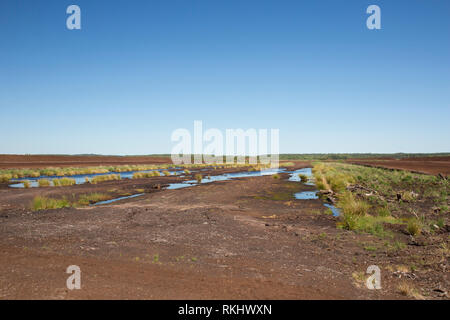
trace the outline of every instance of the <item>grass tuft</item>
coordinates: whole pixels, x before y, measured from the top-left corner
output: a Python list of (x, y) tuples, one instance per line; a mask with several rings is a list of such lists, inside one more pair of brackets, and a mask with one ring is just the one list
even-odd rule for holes
[(47, 179), (39, 179), (38, 181), (39, 187), (45, 187), (50, 186), (50, 181)]
[(308, 180), (308, 176), (307, 176), (303, 174), (299, 174), (298, 177), (300, 178), (301, 182), (307, 182)]
[(412, 218), (408, 220), (407, 227), (407, 231), (410, 235), (415, 236), (420, 235), (422, 231), (423, 227), (423, 225), (421, 221), (419, 219), (415, 218)]
[(78, 200), (74, 205), (76, 206), (81, 205), (87, 205), (101, 201), (103, 201), (111, 199), (111, 196), (110, 196), (106, 194), (96, 193), (92, 193), (90, 194), (85, 194), (80, 196)]
[(343, 213), (347, 215), (350, 215), (363, 216), (367, 214), (369, 209), (370, 209), (370, 205), (364, 201), (362, 200), (357, 199), (351, 192), (344, 192), (343, 194), (339, 196), (339, 198), (337, 206), (342, 209)]
[(424, 300), (424, 297), (413, 287), (405, 281), (404, 281), (400, 283), (397, 288), (399, 293), (405, 296), (419, 300)]
[(118, 180), (122, 179), (121, 178), (119, 174), (109, 174), (107, 175), (103, 175), (95, 176), (91, 181), (92, 184), (96, 184), (100, 182)]
[(71, 206), (69, 201), (65, 199), (56, 199), (38, 196), (33, 199), (32, 208), (33, 211), (43, 210), (50, 209), (56, 209), (60, 208), (69, 207)]

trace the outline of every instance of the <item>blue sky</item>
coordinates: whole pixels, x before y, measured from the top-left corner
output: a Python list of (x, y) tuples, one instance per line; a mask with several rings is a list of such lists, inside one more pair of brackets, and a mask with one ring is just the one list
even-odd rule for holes
[[(202, 120), (204, 128), (280, 129), (280, 152), (285, 153), (345, 152), (450, 152), (450, 1), (351, 1), (181, 0), (140, 1), (60, 0), (49, 1), (1, 0), (0, 7), (0, 153), (61, 153), (138, 154), (169, 153), (174, 145), (170, 140), (171, 132), (178, 128), (193, 129), (193, 120)], [(66, 25), (66, 9), (72, 3), (81, 7), (82, 30), (67, 30)], [(366, 9), (371, 3), (381, 7), (381, 30), (368, 30)]]

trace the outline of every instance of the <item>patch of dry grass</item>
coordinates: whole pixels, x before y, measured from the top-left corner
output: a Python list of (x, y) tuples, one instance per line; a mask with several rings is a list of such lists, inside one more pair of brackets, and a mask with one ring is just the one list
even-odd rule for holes
[(397, 287), (398, 292), (403, 295), (407, 297), (412, 298), (419, 300), (423, 300), (425, 299), (424, 296), (419, 293), (419, 291), (406, 281), (402, 281)]

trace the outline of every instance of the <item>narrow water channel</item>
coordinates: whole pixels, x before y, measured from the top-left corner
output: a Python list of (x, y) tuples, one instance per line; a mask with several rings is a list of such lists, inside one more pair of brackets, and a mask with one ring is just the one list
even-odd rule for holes
[(133, 198), (141, 196), (145, 194), (146, 193), (139, 193), (141, 194), (136, 194), (128, 196), (124, 196), (108, 200), (102, 201), (100, 201), (94, 204), (92, 204), (93, 206), (109, 204), (118, 201)]

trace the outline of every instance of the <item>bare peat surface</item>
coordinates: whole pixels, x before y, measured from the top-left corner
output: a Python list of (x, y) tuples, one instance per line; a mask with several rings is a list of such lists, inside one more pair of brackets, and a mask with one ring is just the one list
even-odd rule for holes
[(154, 156), (97, 156), (83, 155), (79, 156), (71, 155), (10, 155), (2, 154), (0, 157), (0, 168), (4, 169), (19, 168), (34, 168), (57, 167), (82, 167), (110, 165), (121, 165), (158, 164), (171, 163), (170, 157)]
[[(355, 272), (364, 273), (369, 265), (387, 265), (393, 257), (368, 251), (360, 245), (373, 237), (336, 228), (337, 217), (326, 214), (322, 199), (295, 200), (294, 193), (315, 190), (315, 186), (307, 185), (297, 181), (288, 181), (289, 173), (281, 173), (278, 180), (272, 176), (249, 177), (203, 184), (187, 188), (168, 190), (163, 186), (193, 178), (174, 176), (104, 182), (94, 185), (88, 184), (60, 187), (16, 189), (3, 186), (0, 191), (0, 299), (388, 299), (405, 298), (396, 291), (397, 282), (391, 273), (382, 271), (382, 290), (368, 290), (355, 276)], [(107, 193), (113, 197), (141, 193), (145, 195), (104, 205), (36, 211), (31, 211), (31, 202), (35, 196), (76, 199), (80, 194)], [(81, 290), (66, 289), (66, 267), (77, 264), (81, 269)], [(201, 172), (204, 176), (232, 172), (233, 168)], [(311, 166), (307, 163), (297, 162), (290, 170)]]
[(413, 172), (420, 173), (431, 174), (436, 175), (440, 173), (446, 176), (450, 175), (450, 157), (419, 157), (404, 159), (351, 159), (347, 160), (347, 162), (355, 164), (392, 169), (405, 170)]

